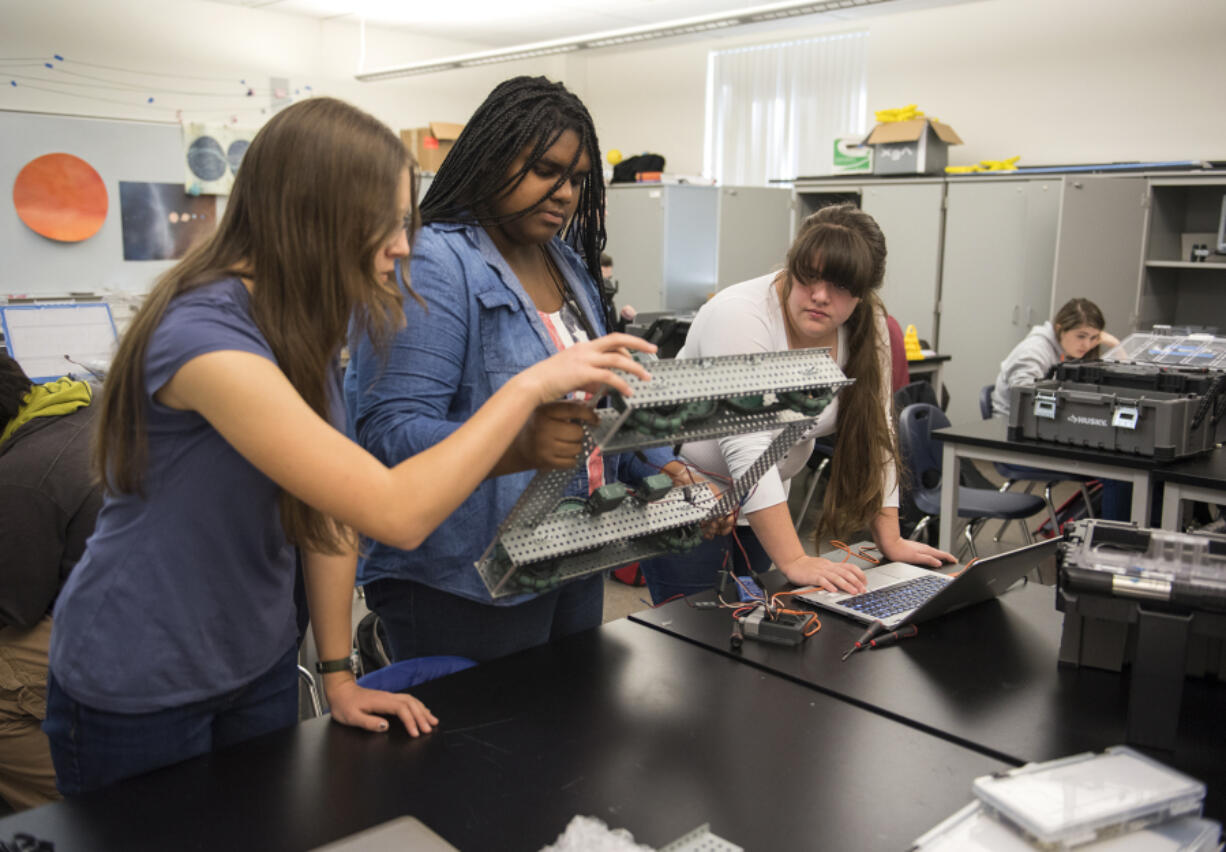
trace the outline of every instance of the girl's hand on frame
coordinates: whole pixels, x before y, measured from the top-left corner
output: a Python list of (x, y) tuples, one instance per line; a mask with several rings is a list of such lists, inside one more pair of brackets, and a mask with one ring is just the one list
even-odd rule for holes
[(650, 380), (650, 374), (630, 356), (629, 349), (653, 354), (657, 347), (640, 338), (620, 332), (573, 345), (534, 365), (519, 375), (534, 384), (539, 403), (553, 402), (573, 391), (581, 390), (597, 396), (609, 388), (628, 396), (633, 395), (629, 385), (615, 370), (634, 375), (643, 380)]
[(852, 563), (834, 562), (828, 559), (806, 555), (779, 567), (790, 583), (799, 587), (814, 586), (830, 592), (843, 592), (857, 594), (866, 591), (866, 580), (864, 572)]
[[(369, 689), (359, 686), (350, 674), (344, 672), (325, 676), (325, 688), (332, 715), (335, 720), (347, 725), (377, 732), (388, 731), (388, 721), (383, 716), (397, 716), (412, 737), (425, 733), (430, 733), (439, 721), (423, 703), (411, 695), (403, 693), (392, 693)], [(336, 682), (327, 679), (336, 676)]]
[(530, 468), (566, 469), (574, 467), (582, 450), (584, 435), (583, 423), (593, 426), (599, 423), (599, 419), (592, 408), (579, 402), (562, 401), (543, 404), (538, 407), (518, 435), (514, 444), (516, 453)]
[(921, 542), (899, 538), (887, 544), (878, 544), (879, 549), (888, 561), (894, 561), (903, 562), (929, 568), (938, 568), (947, 563), (953, 563), (957, 561), (952, 554), (942, 551)]

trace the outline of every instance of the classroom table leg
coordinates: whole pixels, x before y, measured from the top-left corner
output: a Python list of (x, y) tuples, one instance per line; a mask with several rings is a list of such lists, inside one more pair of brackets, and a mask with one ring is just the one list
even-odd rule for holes
[(949, 442), (943, 442), (941, 502), (939, 525), (938, 547), (952, 553), (954, 525), (957, 515), (956, 511), (959, 483), (958, 470), (959, 466), (957, 445)]

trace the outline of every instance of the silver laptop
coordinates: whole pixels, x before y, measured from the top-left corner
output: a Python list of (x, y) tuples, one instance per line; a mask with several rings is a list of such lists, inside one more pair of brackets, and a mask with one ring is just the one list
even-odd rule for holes
[(800, 600), (817, 607), (839, 613), (864, 623), (880, 621), (890, 630), (906, 623), (919, 623), (960, 608), (998, 596), (1046, 559), (1054, 555), (1061, 539), (1050, 539), (974, 561), (955, 577), (904, 563), (893, 562), (865, 568), (867, 592), (856, 594), (816, 591), (796, 596)]

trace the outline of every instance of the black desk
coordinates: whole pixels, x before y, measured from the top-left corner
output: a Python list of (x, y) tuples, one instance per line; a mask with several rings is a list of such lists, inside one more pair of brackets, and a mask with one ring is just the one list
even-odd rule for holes
[(1168, 464), (1154, 471), (1154, 481), (1163, 487), (1162, 529), (1179, 530), (1182, 524), (1182, 500), (1197, 500), (1220, 504), (1226, 503), (1226, 450), (1219, 448), (1210, 453)]
[(953, 526), (957, 519), (954, 509), (957, 498), (958, 478), (954, 472), (960, 469), (960, 460), (966, 458), (1043, 468), (1068, 473), (1125, 481), (1133, 483), (1131, 519), (1146, 526), (1150, 522), (1147, 516), (1151, 491), (1151, 471), (1155, 466), (1152, 458), (1084, 448), (1027, 439), (1009, 440), (1007, 436), (1007, 421), (1000, 417), (953, 425), (933, 432), (934, 437), (943, 442), (941, 505), (938, 545), (948, 551), (953, 542)]
[[(822, 630), (796, 649), (746, 641), (739, 656), (729, 650), (729, 612), (689, 608), (683, 600), (632, 615), (632, 619), (707, 647), (873, 711), (1014, 764), (1054, 758), (1125, 742), (1128, 679), (1120, 674), (1087, 668), (1058, 668), (1057, 659), (1063, 615), (1055, 610), (1054, 587), (1031, 585), (1016, 588), (995, 601), (976, 605), (921, 626), (921, 635), (894, 648), (860, 652), (844, 663), (839, 658), (862, 632), (862, 626), (840, 616), (822, 613)], [(1220, 820), (1226, 815), (1226, 684), (1188, 679), (1185, 688), (1178, 747), (1172, 752), (1150, 752), (1157, 758), (1207, 782), (1206, 813)]]
[[(999, 761), (624, 619), (566, 640), (459, 673), (416, 689), (445, 726), (416, 742), (404, 734), (370, 735), (320, 719), (87, 795), (0, 820), (0, 839), (24, 830), (55, 842), (57, 850), (299, 850), (311, 848), (408, 813), (462, 850), (536, 850), (553, 841), (575, 814), (592, 815), (632, 832), (638, 841), (658, 847), (709, 821), (713, 833), (753, 851), (794, 848), (899, 849), (968, 801), (973, 777), (1005, 768)], [(888, 762), (889, 779), (861, 771), (866, 758)]]
[(946, 354), (935, 354), (920, 359), (907, 361), (908, 372), (912, 381), (923, 379), (932, 384), (939, 400), (941, 394), (944, 364), (953, 357)]

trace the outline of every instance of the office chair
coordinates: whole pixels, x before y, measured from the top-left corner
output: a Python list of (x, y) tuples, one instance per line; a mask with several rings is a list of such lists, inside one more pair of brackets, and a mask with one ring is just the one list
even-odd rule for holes
[[(950, 426), (950, 421), (940, 409), (930, 404), (916, 403), (903, 410), (899, 419), (899, 439), (907, 475), (906, 491), (923, 516), (909, 538), (917, 539), (940, 510), (942, 466), (942, 449), (939, 441), (932, 437), (932, 430)], [(1033, 495), (962, 486), (958, 491), (957, 517), (970, 519), (963, 532), (971, 557), (978, 557), (974, 537), (987, 519), (1011, 520), (1028, 518), (1045, 508), (1042, 499)], [(1023, 525), (1027, 543), (1034, 541), (1029, 528)]]
[[(1076, 482), (1085, 503), (1088, 518), (1094, 518), (1090, 496), (1086, 486), (1087, 478), (1039, 468), (997, 462), (993, 464), (996, 471), (1005, 481), (1000, 487), (1001, 492), (1007, 491), (1017, 482), (1027, 482), (1025, 493), (1029, 494), (1031, 489), (1035, 483), (1043, 483), (1044, 489), (1043, 496), (1051, 521), (1053, 534), (1059, 534), (1059, 525), (1052, 495), (1054, 485), (1061, 482)], [(988, 420), (993, 416), (991, 396), (995, 385), (986, 385), (980, 389), (979, 404), (982, 419)], [(1004, 521), (993, 540), (998, 542), (1011, 521)]]

